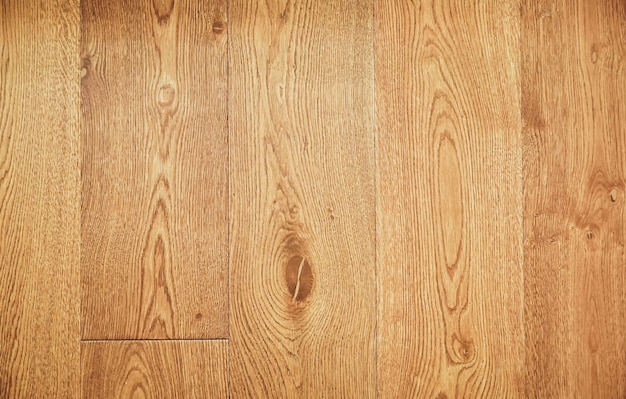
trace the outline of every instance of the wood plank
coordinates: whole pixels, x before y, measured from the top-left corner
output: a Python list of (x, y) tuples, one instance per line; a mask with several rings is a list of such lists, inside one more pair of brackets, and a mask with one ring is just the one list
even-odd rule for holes
[(79, 4), (77, 0), (26, 0), (22, 1), (0, 1), (0, 398), (77, 398), (79, 389), (79, 226), (80, 220), (78, 112), (78, 74)]
[(414, 398), (519, 397), (523, 395), (524, 335), (522, 327), (522, 207), (519, 81), (519, 4), (515, 0), (472, 2), (455, 0), (414, 2), (378, 0), (376, 4), (376, 81), (378, 192), (378, 233), (377, 250), (379, 343), (378, 360), (378, 392), (380, 397)]
[(626, 172), (626, 4), (622, 1), (548, 0), (536, 1), (525, 0), (522, 9), (523, 44), (522, 85), (524, 147), (525, 319), (527, 362), (526, 393), (528, 397), (557, 398), (626, 398), (626, 259), (624, 252), (626, 225), (625, 202)]
[(230, 36), (229, 62), (230, 86), (231, 250), (231, 387), (233, 397), (373, 397), (375, 390), (375, 214), (373, 93), (373, 5), (370, 1), (340, 0), (307, 2), (234, 0), (229, 2)]
[(110, 1), (84, 0), (82, 4), (82, 180), (82, 337), (93, 339), (184, 338), (213, 338), (228, 336), (228, 216), (227, 71), (227, 46), (225, 24), (226, 0)]
[(228, 398), (228, 342), (224, 340), (201, 340), (175, 341), (152, 341), (113, 341), (85, 342), (81, 344), (82, 354), (81, 359), (82, 397), (88, 399), (129, 398), (178, 398), (185, 399)]

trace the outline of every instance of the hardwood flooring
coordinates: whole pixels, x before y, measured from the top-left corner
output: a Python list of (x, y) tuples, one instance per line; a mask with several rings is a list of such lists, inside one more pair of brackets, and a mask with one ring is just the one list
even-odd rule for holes
[(78, 107), (79, 73), (77, 69), (79, 28), (78, 2), (74, 0), (0, 1), (0, 398), (77, 398), (80, 387), (79, 322), (80, 192), (79, 111)]
[(219, 340), (215, 341), (178, 340), (158, 341), (143, 340), (139, 341), (108, 341), (86, 342), (81, 345), (82, 352), (81, 361), (83, 398), (165, 398), (198, 399), (214, 397), (226, 397), (228, 390), (227, 342)]
[(515, 397), (521, 393), (524, 367), (523, 289), (522, 256), (522, 150), (520, 133), (519, 8), (514, 1), (495, 1), (485, 4), (463, 1), (423, 1), (418, 8), (409, 1), (390, 2), (379, 0), (377, 4), (376, 102), (378, 118), (378, 278), (379, 396), (400, 398)]
[[(294, 3), (230, 1), (230, 113), (231, 248), (230, 303), (231, 391), (235, 397), (289, 397), (308, 396), (331, 397), (369, 397), (375, 392), (375, 217), (374, 172), (372, 3), (362, 1)], [(339, 48), (343, 50), (340, 57), (334, 52)]]
[(524, 306), (527, 364), (526, 394), (530, 397), (626, 398), (626, 258), (624, 252), (626, 229), (625, 199), (626, 177), (626, 44), (626, 2), (571, 2), (562, 0), (548, 2), (525, 1), (521, 27), (527, 40), (522, 46), (522, 113), (525, 123), (522, 133), (524, 156)]
[(228, 333), (228, 288), (227, 67), (227, 44), (223, 30), (215, 30), (225, 20), (225, 1), (199, 2), (195, 1), (157, 2), (116, 0), (112, 1), (82, 1), (81, 11), (82, 219), (81, 227), (82, 337), (100, 339), (179, 338), (227, 337)]
[(299, 0), (0, 0), (0, 398), (626, 398), (626, 2), (619, 0)]

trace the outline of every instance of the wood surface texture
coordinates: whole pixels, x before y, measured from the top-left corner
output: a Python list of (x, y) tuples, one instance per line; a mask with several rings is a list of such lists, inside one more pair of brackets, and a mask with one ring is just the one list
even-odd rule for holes
[(219, 338), (228, 336), (228, 208), (227, 77), (226, 4), (224, 0), (197, 1), (123, 0), (82, 0), (81, 76), (82, 112), (82, 256), (81, 260), (82, 304), (82, 337), (92, 339), (187, 338)]
[(78, 61), (79, 17), (77, 0), (46, 0), (0, 1), (0, 398), (79, 398), (79, 272), (80, 230), (79, 107)]
[(626, 0), (0, 0), (0, 398), (520, 398), (626, 398)]
[(229, 88), (230, 158), (231, 205), (230, 217), (231, 307), (230, 373), (232, 396), (240, 397), (373, 397), (375, 392), (375, 237), (373, 72), (373, 5), (371, 1), (344, 0), (299, 2), (231, 0), (229, 4), (230, 36)]
[(522, 260), (522, 208), (519, 76), (519, 5), (517, 1), (423, 1), (418, 4), (408, 0), (390, 2), (378, 0), (376, 10), (376, 83), (378, 178), (378, 391), (380, 397), (410, 398), (519, 397), (523, 395), (524, 337), (522, 313), (523, 293)]
[(86, 399), (131, 398), (203, 399), (228, 397), (228, 342), (224, 340), (161, 341), (116, 341), (82, 342), (81, 347), (82, 352), (81, 364), (82, 398)]
[(626, 4), (622, 1), (550, 0), (536, 1), (524, 0), (522, 19), (522, 98), (524, 173), (524, 313), (526, 337), (526, 397), (535, 398), (626, 398), (626, 258), (624, 253), (626, 218), (624, 211), (626, 180)]

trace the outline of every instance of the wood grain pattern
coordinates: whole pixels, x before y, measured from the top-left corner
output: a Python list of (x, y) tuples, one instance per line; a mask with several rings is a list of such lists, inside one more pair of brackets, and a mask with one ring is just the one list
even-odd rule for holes
[(25, 0), (21, 1), (0, 1), (0, 398), (77, 398), (79, 390), (79, 224), (80, 219), (78, 115), (78, 68), (79, 12), (78, 1)]
[(228, 386), (227, 341), (222, 340), (206, 341), (193, 341), (142, 341), (82, 342), (81, 370), (82, 378), (82, 397), (86, 399), (110, 398), (123, 399), (146, 399), (150, 398), (187, 399), (228, 398)]
[(335, 398), (626, 398), (626, 2), (622, 0), (202, 0), (0, 0), (0, 398)]
[(227, 211), (227, 69), (225, 19), (225, 0), (198, 2), (189, 0), (109, 1), (85, 0), (82, 4), (82, 176), (82, 337), (87, 338), (212, 338), (228, 336), (227, 256), (228, 238)]
[(373, 397), (375, 392), (375, 289), (374, 242), (375, 238), (372, 16), (373, 7), (370, 1), (343, 0), (294, 2), (273, 0), (255, 2), (235, 0), (229, 2), (230, 17), (230, 101), (231, 239), (231, 388), (233, 397)]
[(523, 395), (524, 333), (522, 326), (522, 210), (519, 78), (519, 5), (517, 1), (380, 1), (376, 2), (376, 81), (378, 188), (378, 233), (377, 250), (379, 307), (378, 312), (378, 391), (380, 397), (412, 398), (519, 397)]
[(626, 221), (625, 206), (626, 170), (626, 107), (624, 103), (626, 91), (626, 3), (617, 0), (597, 1), (544, 0), (523, 2), (522, 82), (524, 157), (524, 251), (525, 299), (524, 306), (527, 362), (526, 397), (557, 398), (626, 398), (626, 259), (624, 252)]

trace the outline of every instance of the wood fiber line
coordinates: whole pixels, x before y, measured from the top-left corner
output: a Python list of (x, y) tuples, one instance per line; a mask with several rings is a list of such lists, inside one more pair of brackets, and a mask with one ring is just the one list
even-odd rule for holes
[(79, 224), (80, 220), (78, 115), (78, 71), (79, 1), (60, 1), (36, 0), (10, 1), (0, 1), (0, 398), (77, 398), (79, 390)]
[(370, 1), (343, 0), (294, 2), (233, 0), (229, 2), (230, 18), (230, 91), (231, 249), (231, 305), (230, 378), (233, 397), (373, 397), (375, 393), (375, 233), (372, 6)]
[(82, 183), (82, 337), (88, 339), (188, 338), (222, 338), (228, 335), (228, 280), (227, 83), (227, 44), (225, 26), (226, 0), (196, 1), (188, 0), (118, 1), (83, 0), (82, 5), (82, 146), (83, 150)]
[(626, 10), (625, 1), (546, 0), (525, 1), (522, 10), (523, 55), (522, 72), (522, 104), (524, 151), (524, 249), (526, 357), (526, 396), (546, 398), (625, 398), (626, 394), (626, 260), (624, 253), (626, 220), (625, 209), (626, 167)]
[(81, 366), (82, 376), (82, 397), (86, 399), (111, 398), (125, 399), (136, 398), (200, 399), (213, 398), (228, 398), (228, 367), (227, 360), (228, 350), (226, 341), (110, 341), (108, 342), (83, 342)]
[(378, 393), (381, 398), (412, 398), (523, 397), (524, 333), (522, 326), (522, 198), (519, 81), (519, 5), (517, 1), (378, 1), (376, 5), (376, 81), (378, 196), (377, 273), (378, 277)]

